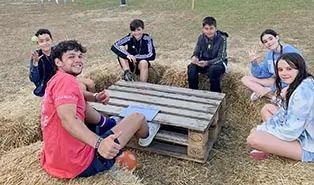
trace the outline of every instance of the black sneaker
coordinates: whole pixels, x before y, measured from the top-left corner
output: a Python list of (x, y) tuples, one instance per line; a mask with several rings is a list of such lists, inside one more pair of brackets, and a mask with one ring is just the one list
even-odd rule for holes
[(123, 80), (128, 81), (135, 81), (133, 77), (133, 73), (129, 70), (125, 70), (123, 76)]

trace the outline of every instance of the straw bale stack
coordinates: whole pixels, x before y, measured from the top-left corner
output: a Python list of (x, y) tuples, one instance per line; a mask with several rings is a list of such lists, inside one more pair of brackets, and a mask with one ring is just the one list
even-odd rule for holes
[(39, 141), (30, 145), (15, 149), (2, 155), (0, 159), (0, 184), (7, 185), (25, 184), (38, 185), (36, 184), (45, 185), (56, 185), (60, 184), (73, 185), (109, 185), (107, 184), (116, 185), (140, 185), (142, 184), (140, 179), (134, 175), (133, 175), (131, 171), (121, 170), (117, 169), (115, 172), (111, 170), (106, 173), (101, 173), (95, 176), (87, 178), (80, 178), (68, 180), (60, 180), (47, 175), (40, 165), (39, 156), (42, 145), (42, 142)]
[(13, 148), (20, 147), (26, 145), (28, 145), (41, 139), (40, 120), (41, 98), (35, 96), (31, 93), (33, 89), (27, 88), (22, 88), (12, 99), (8, 96), (7, 101), (3, 102), (0, 108), (0, 145), (0, 155), (4, 152), (12, 149)]

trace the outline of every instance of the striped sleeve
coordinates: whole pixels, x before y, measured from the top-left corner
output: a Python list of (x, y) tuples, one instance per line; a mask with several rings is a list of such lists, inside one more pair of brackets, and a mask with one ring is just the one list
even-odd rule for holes
[(128, 54), (129, 56), (129, 53), (125, 50), (121, 48), (121, 46), (125, 46), (131, 39), (132, 37), (130, 34), (126, 36), (116, 42), (112, 45), (111, 49), (114, 53), (120, 57), (127, 59), (126, 58)]
[(224, 36), (222, 36), (222, 40), (217, 44), (220, 44), (218, 52), (217, 57), (209, 61), (210, 64), (217, 64), (225, 61), (227, 57), (227, 38)]

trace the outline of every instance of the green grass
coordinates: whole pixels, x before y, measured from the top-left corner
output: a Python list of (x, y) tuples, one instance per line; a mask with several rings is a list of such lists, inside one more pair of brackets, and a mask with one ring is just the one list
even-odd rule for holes
[[(125, 7), (119, 8), (120, 0), (82, 0), (77, 3), (84, 6), (89, 9), (112, 9), (124, 11), (133, 10), (139, 10), (153, 13), (164, 12), (173, 13), (173, 12), (189, 14), (195, 18), (195, 15), (198, 15), (199, 19), (194, 19), (196, 22), (195, 26), (191, 26), (194, 28), (198, 27), (202, 17), (210, 15), (215, 17), (218, 21), (222, 28), (231, 29), (238, 31), (249, 29), (252, 27), (263, 29), (265, 26), (268, 27), (279, 24), (283, 18), (290, 16), (298, 12), (311, 11), (314, 7), (314, 1), (310, 0), (304, 0), (300, 1), (294, 0), (223, 0), (195, 0), (195, 9), (191, 11), (191, 4), (192, 0), (127, 0), (127, 6)], [(294, 21), (298, 21), (298, 16), (296, 16)]]

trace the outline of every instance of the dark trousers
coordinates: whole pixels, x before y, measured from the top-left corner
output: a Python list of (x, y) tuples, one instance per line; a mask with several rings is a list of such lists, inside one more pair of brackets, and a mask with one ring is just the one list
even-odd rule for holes
[(189, 88), (194, 89), (198, 89), (199, 77), (199, 73), (205, 74), (208, 76), (210, 85), (210, 91), (217, 92), (221, 92), (221, 77), (224, 72), (225, 72), (225, 68), (223, 64), (222, 63), (210, 65), (205, 67), (200, 67), (192, 63), (188, 65), (188, 78)]

